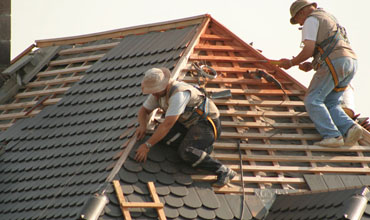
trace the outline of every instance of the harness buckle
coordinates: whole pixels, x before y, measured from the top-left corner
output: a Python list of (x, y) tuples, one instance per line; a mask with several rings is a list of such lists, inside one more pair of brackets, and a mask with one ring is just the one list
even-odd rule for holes
[(326, 61), (322, 59), (320, 55), (317, 60), (317, 62), (320, 66)]

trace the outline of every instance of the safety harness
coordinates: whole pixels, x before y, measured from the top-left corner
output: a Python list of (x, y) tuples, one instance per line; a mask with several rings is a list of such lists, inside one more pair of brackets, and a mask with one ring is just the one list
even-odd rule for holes
[[(202, 102), (197, 106), (191, 107), (187, 106), (185, 109), (185, 112), (192, 112), (196, 113), (192, 115), (188, 120), (191, 120), (195, 118), (193, 117), (199, 117), (204, 119), (208, 121), (212, 125), (214, 133), (215, 140), (216, 140), (218, 136), (217, 133), (217, 128), (214, 122), (210, 116), (208, 115), (209, 113), (209, 99), (199, 87), (194, 86), (194, 88), (198, 89), (200, 92), (204, 94), (204, 98)], [(178, 85), (173, 85), (170, 89), (168, 98), (169, 97), (170, 97), (174, 91), (178, 88)]]
[[(326, 63), (331, 73), (334, 83), (335, 86), (334, 91), (338, 92), (343, 91), (348, 87), (340, 87), (338, 86), (339, 82), (337, 73), (329, 57), (329, 55), (333, 50), (339, 40), (343, 40), (347, 42), (348, 42), (348, 40), (346, 34), (345, 28), (341, 26), (337, 23), (337, 30), (334, 35), (331, 36), (326, 39), (319, 44), (316, 44), (315, 50), (314, 54), (320, 53), (320, 55), (317, 61), (318, 65), (318, 69), (322, 64), (324, 62)], [(323, 48), (327, 47), (325, 50), (325, 52)]]

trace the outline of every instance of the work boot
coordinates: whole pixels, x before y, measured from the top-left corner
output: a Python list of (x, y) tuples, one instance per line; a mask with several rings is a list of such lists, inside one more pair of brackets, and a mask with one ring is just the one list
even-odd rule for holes
[(343, 137), (342, 136), (338, 136), (340, 137), (326, 138), (324, 139), (319, 142), (315, 142), (314, 145), (317, 145), (325, 147), (339, 147), (344, 145)]
[(217, 175), (217, 179), (214, 183), (213, 185), (217, 187), (221, 187), (229, 183), (237, 174), (236, 172), (229, 168), (224, 165), (222, 165), (218, 170), (217, 172), (216, 170)]
[(356, 144), (358, 140), (362, 137), (362, 127), (360, 125), (356, 124), (354, 124), (348, 131), (346, 136), (345, 139), (344, 145), (348, 146), (352, 146)]

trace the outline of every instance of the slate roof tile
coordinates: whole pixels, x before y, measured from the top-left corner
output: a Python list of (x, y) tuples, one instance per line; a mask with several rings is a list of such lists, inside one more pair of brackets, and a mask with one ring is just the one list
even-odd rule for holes
[[(198, 24), (182, 28), (144, 34), (125, 36), (116, 47), (106, 53), (104, 57), (95, 63), (80, 82), (74, 84), (57, 105), (44, 108), (42, 113), (31, 119), (21, 120), (5, 132), (0, 134), (1, 139), (7, 141), (7, 153), (0, 158), (0, 214), (11, 219), (35, 219), (39, 218), (60, 219), (75, 219), (87, 197), (93, 195), (104, 182), (111, 170), (107, 168), (114, 162), (113, 158), (121, 149), (122, 144), (133, 135), (137, 112), (146, 97), (141, 95), (140, 83), (145, 71), (152, 67), (163, 66), (173, 69), (197, 30)], [(169, 149), (162, 146), (156, 146), (149, 152), (147, 164), (136, 163), (133, 159), (134, 148), (114, 179), (120, 180), (125, 197), (129, 201), (152, 201), (146, 183), (153, 180), (161, 201), (165, 204), (165, 213), (168, 218), (189, 219), (227, 219), (232, 214), (236, 219), (240, 217), (240, 208), (234, 206), (241, 203), (240, 196), (229, 195), (220, 197), (215, 195), (209, 183), (194, 182), (189, 175), (198, 172), (180, 162), (175, 149)], [(103, 216), (99, 219), (123, 219), (113, 187), (109, 183), (105, 191), (111, 202), (105, 206)], [(149, 219), (157, 216), (155, 209), (130, 209), (132, 217)], [(90, 45), (98, 45), (107, 41), (98, 41)]]

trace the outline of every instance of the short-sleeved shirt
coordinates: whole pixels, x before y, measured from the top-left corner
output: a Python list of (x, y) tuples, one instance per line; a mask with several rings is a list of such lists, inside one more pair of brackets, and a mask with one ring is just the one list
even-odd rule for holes
[(302, 43), (306, 40), (316, 41), (317, 37), (317, 35), (319, 27), (319, 20), (316, 18), (312, 16), (310, 17), (308, 17), (305, 21), (302, 30)]
[[(190, 100), (190, 92), (188, 91), (184, 91), (182, 92), (178, 92), (171, 96), (168, 102), (169, 107), (168, 108), (166, 112), (165, 116), (175, 116), (180, 115), (184, 112), (186, 107)], [(157, 100), (153, 95), (149, 95), (149, 96), (144, 103), (143, 106), (147, 109), (151, 111), (159, 107), (159, 104)]]

